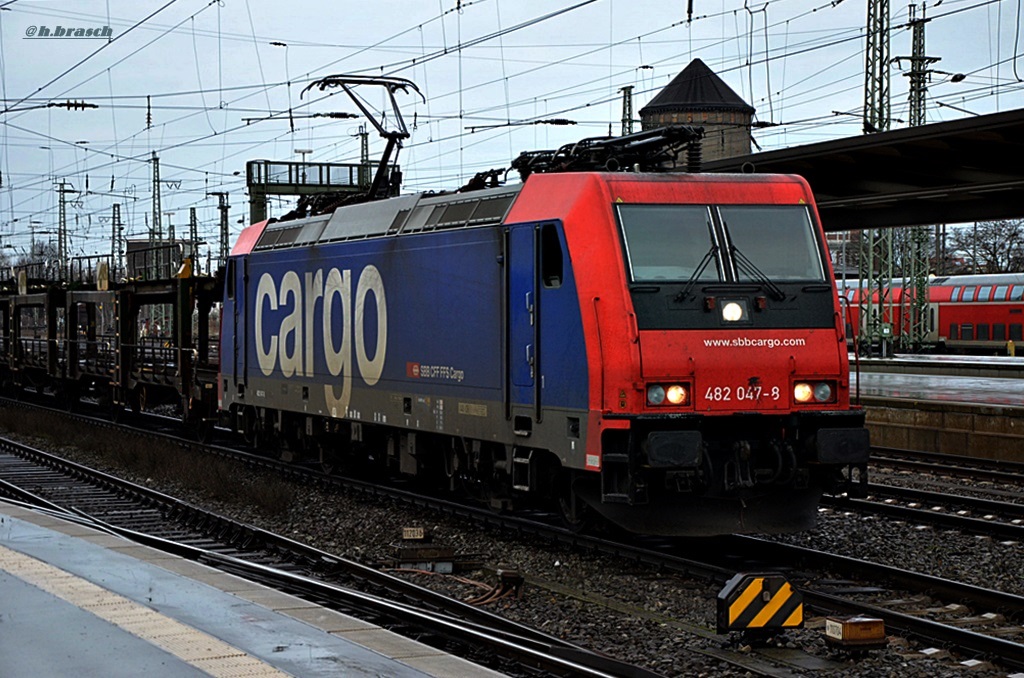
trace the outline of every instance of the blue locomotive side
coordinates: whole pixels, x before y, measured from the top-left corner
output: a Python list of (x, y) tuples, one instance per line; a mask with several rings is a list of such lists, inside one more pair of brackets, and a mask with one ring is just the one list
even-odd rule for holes
[[(259, 250), (234, 258), (224, 311), (234, 320), (222, 335), (224, 408), (257, 420), (272, 411), (518, 444), (543, 440), (568, 461), (581, 446), (566, 432), (573, 427), (576, 439), (587, 408), (587, 369), (578, 299), (562, 235), (556, 224), (529, 224), (508, 228), (482, 227)], [(554, 414), (572, 413), (574, 424)]]

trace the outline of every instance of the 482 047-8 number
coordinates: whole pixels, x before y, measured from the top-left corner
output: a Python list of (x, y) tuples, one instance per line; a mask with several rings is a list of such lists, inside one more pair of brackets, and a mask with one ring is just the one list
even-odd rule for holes
[(735, 387), (725, 386), (719, 386), (709, 387), (705, 394), (705, 400), (716, 402), (741, 401), (759, 401), (763, 398), (778, 401), (781, 395), (781, 390), (777, 386), (769, 388), (757, 385), (755, 386), (739, 386)]

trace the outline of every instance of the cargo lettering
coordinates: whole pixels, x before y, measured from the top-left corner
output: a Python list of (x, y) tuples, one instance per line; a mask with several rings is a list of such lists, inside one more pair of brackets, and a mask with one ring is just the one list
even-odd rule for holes
[[(369, 387), (375, 385), (382, 376), (387, 349), (387, 303), (380, 271), (372, 264), (361, 270), (353, 298), (351, 271), (332, 268), (325, 276), (322, 270), (304, 273), (304, 280), (294, 271), (285, 272), (278, 286), (270, 272), (262, 274), (257, 285), (255, 303), (255, 325), (257, 362), (263, 374), (270, 377), (279, 367), (284, 378), (315, 376), (314, 359), (314, 335), (317, 321), (321, 319), (324, 359), (331, 377), (340, 377), (340, 384), (330, 383), (324, 385), (327, 404), (332, 416), (345, 416), (351, 399), (353, 372), (352, 365), (353, 349), (360, 376)], [(367, 351), (365, 329), (368, 298), (372, 293), (373, 301), (369, 311), (376, 314), (377, 337), (372, 354)], [(265, 313), (290, 308), (278, 327), (267, 339), (264, 333)], [(322, 318), (318, 318), (316, 311), (319, 300)]]

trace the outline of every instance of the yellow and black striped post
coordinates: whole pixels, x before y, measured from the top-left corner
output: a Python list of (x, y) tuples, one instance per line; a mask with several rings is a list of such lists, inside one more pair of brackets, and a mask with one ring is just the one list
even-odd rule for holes
[(717, 595), (718, 632), (789, 629), (803, 627), (803, 596), (792, 587), (783, 576), (776, 574), (757, 574), (741, 573), (734, 576)]

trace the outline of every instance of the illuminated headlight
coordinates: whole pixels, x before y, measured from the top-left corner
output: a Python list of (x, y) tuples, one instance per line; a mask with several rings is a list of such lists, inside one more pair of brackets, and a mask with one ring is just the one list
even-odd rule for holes
[(728, 323), (746, 323), (750, 320), (748, 301), (745, 299), (733, 299), (731, 300), (721, 300), (721, 313), (722, 321)]
[(832, 384), (828, 382), (796, 382), (794, 386), (793, 396), (795, 401), (799, 403), (809, 403), (814, 402), (821, 403), (832, 402), (834, 390)]
[(665, 385), (657, 384), (650, 384), (647, 388), (647, 404), (653, 406), (677, 406), (688, 405), (690, 401), (690, 394), (688, 385), (678, 384)]
[(686, 387), (681, 385), (670, 385), (666, 391), (666, 398), (669, 403), (675, 405), (682, 405), (688, 403), (689, 397)]
[(730, 301), (723, 305), (722, 310), (722, 317), (725, 322), (736, 322), (742, 320), (745, 314), (743, 306), (739, 303), (734, 301)]

